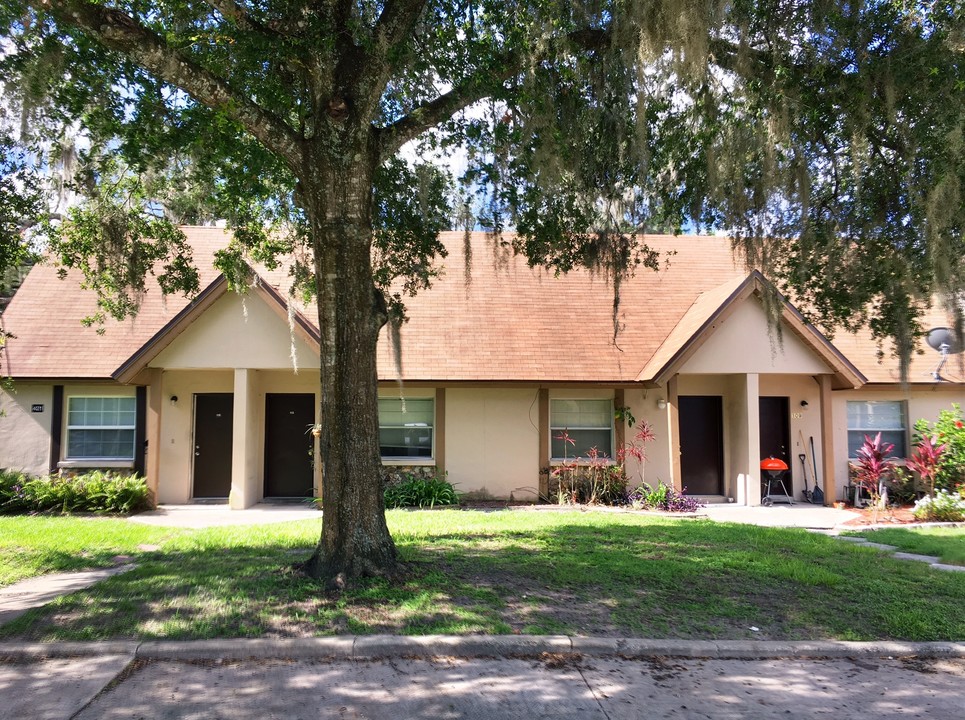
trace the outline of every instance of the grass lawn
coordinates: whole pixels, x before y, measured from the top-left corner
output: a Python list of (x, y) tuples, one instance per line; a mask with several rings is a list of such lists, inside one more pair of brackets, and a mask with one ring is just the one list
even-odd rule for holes
[(872, 541), (897, 546), (900, 551), (940, 557), (945, 564), (965, 565), (965, 527), (928, 527), (911, 529), (887, 528), (859, 533), (855, 533)]
[(0, 516), (0, 587), (31, 577), (43, 574), (111, 566), (118, 555), (138, 556), (143, 553), (142, 546), (157, 545), (178, 532), (170, 529), (148, 527), (117, 518), (95, 518), (28, 516)]
[(885, 554), (802, 531), (594, 512), (439, 511), (391, 511), (388, 517), (405, 569), (398, 582), (367, 581), (339, 595), (326, 594), (314, 582), (291, 571), (292, 563), (307, 556), (319, 536), (320, 520), (252, 527), (220, 528), (171, 534), (160, 552), (143, 554), (138, 568), (29, 613), (0, 629), (0, 639), (83, 640), (114, 638), (198, 638), (252, 636), (292, 637), (346, 633), (553, 633), (693, 638), (965, 640), (965, 574), (937, 572), (922, 564), (894, 560)]

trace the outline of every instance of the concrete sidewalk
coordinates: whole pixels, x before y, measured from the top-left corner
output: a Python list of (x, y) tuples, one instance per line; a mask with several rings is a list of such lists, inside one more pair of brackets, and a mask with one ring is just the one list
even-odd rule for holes
[[(256, 659), (232, 660), (246, 641), (239, 641), (232, 652), (210, 645), (205, 651), (198, 643), (143, 643), (137, 659), (118, 645), (74, 646), (91, 652), (81, 657), (27, 660), (27, 655), (0, 663), (0, 707), (4, 718), (75, 719), (193, 718), (229, 720), (363, 718), (370, 720), (449, 719), (583, 718), (605, 720), (649, 718), (792, 718), (811, 717), (877, 718), (901, 715), (948, 720), (961, 717), (965, 701), (965, 646), (956, 646), (960, 657), (890, 658), (883, 643), (872, 654), (851, 646), (853, 656), (821, 659), (774, 657), (740, 660), (701, 655), (702, 645), (694, 644), (679, 657), (658, 653), (631, 659), (611, 653), (565, 653), (578, 639), (522, 638), (521, 653), (513, 655), (510, 644), (487, 650), (498, 657), (461, 656), (461, 645), (486, 638), (369, 638), (369, 650), (385, 653), (368, 657), (324, 659), (294, 652), (290, 657), (276, 657), (278, 646)], [(540, 640), (559, 647), (557, 652), (538, 651)], [(587, 638), (581, 641), (601, 651), (599, 641)]]
[(160, 505), (154, 510), (143, 512), (130, 517), (129, 521), (141, 524), (166, 527), (180, 527), (194, 529), (213, 527), (270, 524), (298, 520), (313, 519), (321, 521), (322, 515), (320, 510), (305, 503), (266, 504), (262, 503), (243, 510), (231, 510), (227, 504), (196, 503), (198, 504)]
[(26, 579), (8, 586), (0, 587), (0, 626), (13, 620), (32, 608), (43, 606), (58, 597), (84, 589), (108, 577), (125, 572), (135, 567), (131, 562), (108, 568), (76, 572), (49, 574)]

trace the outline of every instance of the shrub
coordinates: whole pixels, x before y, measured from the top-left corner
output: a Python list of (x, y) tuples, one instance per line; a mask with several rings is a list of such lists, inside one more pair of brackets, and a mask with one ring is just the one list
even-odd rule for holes
[(895, 467), (890, 478), (886, 479), (886, 484), (889, 503), (898, 506), (907, 506), (912, 504), (923, 494), (919, 490), (919, 484), (918, 477), (912, 472), (901, 467)]
[(878, 510), (882, 507), (886, 480), (894, 470), (894, 460), (889, 456), (894, 447), (892, 443), (882, 442), (880, 431), (874, 438), (866, 435), (864, 442), (857, 452), (857, 483), (859, 488), (867, 492), (871, 498), (872, 514), (872, 521), (876, 521)]
[(956, 522), (965, 521), (965, 499), (958, 495), (950, 493), (944, 490), (938, 490), (934, 496), (927, 496), (917, 501), (913, 510), (916, 519), (940, 522)]
[(959, 488), (965, 487), (965, 423), (960, 405), (955, 403), (950, 410), (942, 410), (939, 414), (938, 420), (933, 424), (923, 419), (917, 421), (914, 426), (915, 434), (913, 439), (917, 443), (926, 437), (934, 437), (936, 442), (944, 444), (944, 449), (937, 464), (934, 476), (934, 487), (952, 492)]
[[(615, 462), (594, 447), (589, 450), (586, 457), (576, 458), (565, 458), (562, 464), (552, 469), (549, 476), (556, 484), (550, 488), (550, 496), (560, 504), (599, 504), (613, 506), (627, 506), (631, 500), (626, 466), (627, 460), (634, 459), (639, 464), (642, 478), (647, 458), (646, 445), (655, 438), (651, 425), (645, 420), (636, 426), (632, 440), (618, 448)], [(627, 408), (617, 408), (616, 418), (633, 426), (635, 420)], [(564, 449), (576, 443), (564, 429), (555, 439), (563, 441)]]
[(630, 494), (630, 501), (634, 508), (675, 512), (694, 512), (701, 508), (702, 504), (695, 498), (686, 495), (686, 489), (678, 493), (672, 486), (659, 482), (655, 488), (644, 482)]
[(458, 499), (454, 486), (443, 477), (420, 478), (409, 474), (404, 480), (388, 486), (384, 492), (385, 506), (389, 508), (410, 507), (433, 507), (437, 505), (451, 505), (458, 504)]
[(69, 513), (76, 512), (129, 514), (148, 508), (150, 504), (149, 491), (144, 480), (136, 475), (118, 475), (110, 472), (94, 471), (70, 477), (60, 476), (50, 476), (31, 478), (22, 473), (6, 470), (0, 472), (0, 513)]
[(623, 466), (611, 464), (607, 458), (595, 455), (588, 460), (580, 463), (569, 461), (553, 469), (551, 476), (556, 481), (555, 498), (559, 504), (599, 504), (615, 506), (627, 505), (629, 501), (628, 482)]

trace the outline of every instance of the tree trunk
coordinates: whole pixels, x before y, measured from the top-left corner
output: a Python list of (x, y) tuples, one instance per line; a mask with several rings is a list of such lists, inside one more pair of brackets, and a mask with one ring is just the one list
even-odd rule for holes
[(372, 184), (376, 155), (369, 136), (363, 132), (359, 142), (334, 146), (330, 142), (313, 157), (299, 185), (299, 201), (306, 212), (314, 257), (320, 337), (320, 386), (323, 529), (315, 553), (304, 566), (307, 573), (340, 588), (350, 577), (388, 575), (396, 568), (396, 550), (385, 521), (378, 424), (376, 346), (380, 330), (387, 318), (384, 296), (374, 286), (371, 262), (372, 220)]

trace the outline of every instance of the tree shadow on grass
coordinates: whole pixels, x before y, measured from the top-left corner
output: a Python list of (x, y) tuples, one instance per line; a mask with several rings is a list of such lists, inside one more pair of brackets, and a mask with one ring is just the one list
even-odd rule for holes
[(83, 640), (111, 638), (170, 639), (259, 636), (291, 637), (351, 633), (449, 634), (522, 632), (694, 638), (816, 639), (820, 638), (950, 640), (965, 637), (959, 599), (965, 595), (965, 577), (898, 561), (871, 551), (798, 531), (695, 523), (647, 525), (562, 520), (531, 531), (446, 533), (398, 540), (404, 569), (396, 580), (361, 580), (342, 593), (332, 594), (291, 568), (300, 557), (289, 541), (248, 547), (199, 547), (146, 555), (136, 569), (27, 614), (0, 629), (0, 639)]

